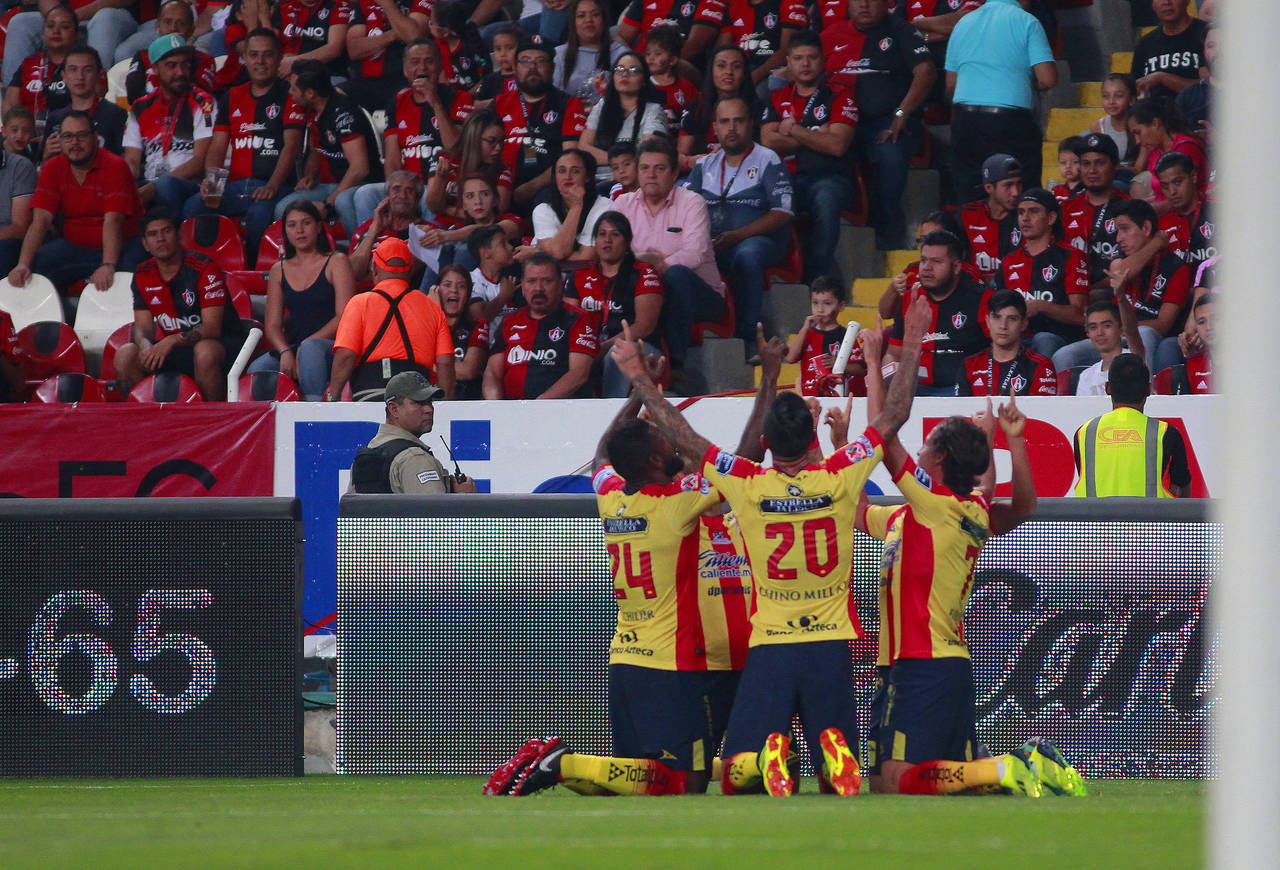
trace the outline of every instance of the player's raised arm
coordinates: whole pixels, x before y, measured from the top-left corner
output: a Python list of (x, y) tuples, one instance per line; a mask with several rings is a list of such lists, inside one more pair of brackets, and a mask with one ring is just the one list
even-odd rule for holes
[[(638, 393), (632, 392), (622, 407), (606, 429), (598, 443), (593, 460), (593, 473), (609, 463), (606, 445), (611, 435), (624, 422), (638, 416), (643, 403)], [(660, 376), (666, 361), (661, 357), (655, 357), (650, 355), (645, 358), (645, 363), (652, 377), (656, 381)]]
[(932, 310), (922, 293), (918, 293), (905, 312), (904, 334), (899, 357), (898, 371), (889, 389), (884, 408), (871, 420), (871, 424), (880, 434), (886, 443), (894, 438), (909, 416), (918, 378), (917, 374), (924, 332), (932, 321)]
[(787, 346), (777, 337), (765, 342), (762, 324), (757, 323), (757, 347), (761, 359), (762, 377), (750, 415), (735, 454), (759, 463), (763, 461), (765, 451), (762, 440), (764, 416), (777, 395), (777, 381)]
[(978, 487), (989, 500), (993, 497), (995, 482), (994, 440), (996, 424), (996, 419), (991, 400), (988, 395), (985, 409), (973, 415), (973, 421), (983, 432), (987, 437), (989, 459), (987, 469), (979, 478)]
[(1024, 436), (1026, 417), (1016, 406), (1014, 395), (1011, 390), (1009, 403), (999, 407), (999, 424), (1006, 436), (1012, 459), (1012, 502), (993, 504), (991, 508), (991, 526), (993, 533), (1003, 533), (1011, 530), (1035, 513), (1037, 502), (1033, 476)]
[(631, 338), (629, 324), (623, 320), (623, 340), (616, 343), (610, 352), (620, 371), (630, 379), (634, 395), (639, 395), (654, 422), (671, 438), (681, 452), (687, 456), (704, 456), (710, 446), (710, 442), (696, 433), (677, 409), (668, 402), (646, 368), (639, 344)]

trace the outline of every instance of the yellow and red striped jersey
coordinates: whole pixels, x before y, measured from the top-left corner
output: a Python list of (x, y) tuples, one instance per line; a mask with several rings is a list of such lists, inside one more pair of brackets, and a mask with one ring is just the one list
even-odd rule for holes
[(751, 646), (858, 638), (862, 632), (850, 586), (854, 538), (853, 527), (859, 496), (872, 471), (883, 457), (883, 442), (877, 430), (869, 426), (861, 436), (819, 463), (805, 467), (793, 477), (710, 446), (703, 459), (703, 473), (731, 505), (741, 527), (754, 581)]
[(617, 628), (610, 648), (610, 663), (634, 665), (656, 669), (701, 671), (707, 669), (707, 647), (700, 614), (699, 578), (699, 516), (722, 501), (720, 496), (702, 475), (688, 475), (664, 486), (651, 485), (627, 494), (624, 481), (611, 466), (603, 466), (593, 478), (618, 608)]
[(894, 480), (908, 503), (901, 506), (868, 506), (865, 520), (868, 533), (886, 542), (881, 562), (879, 655), (877, 664), (888, 665), (901, 658), (922, 659), (969, 656), (963, 625), (964, 610), (971, 590), (974, 564), (989, 534), (989, 504), (983, 492), (975, 489), (967, 495), (956, 495), (909, 459)]
[(750, 609), (752, 590), (752, 576), (740, 528), (732, 513), (722, 515), (704, 514), (699, 522), (698, 574), (699, 608), (706, 645), (706, 670), (742, 670), (751, 634)]

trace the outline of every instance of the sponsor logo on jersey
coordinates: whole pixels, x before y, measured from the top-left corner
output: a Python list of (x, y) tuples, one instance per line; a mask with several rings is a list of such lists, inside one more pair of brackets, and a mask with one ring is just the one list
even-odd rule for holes
[(714, 466), (717, 472), (723, 475), (729, 474), (732, 469), (736, 459), (735, 455), (726, 451), (719, 451), (715, 460)]
[(973, 241), (972, 239), (973, 244), (982, 244), (986, 241), (984, 236), (980, 232), (974, 236)]
[(537, 364), (549, 366), (556, 363), (558, 356), (556, 348), (543, 348), (535, 350), (530, 350), (517, 346), (509, 349), (507, 359), (509, 365), (532, 364)]
[(762, 498), (759, 504), (760, 510), (765, 513), (799, 514), (829, 508), (833, 503), (832, 497), (827, 495), (784, 498)]
[(967, 517), (962, 517), (960, 524), (961, 531), (981, 543), (986, 541), (990, 534), (988, 529)]
[(861, 435), (856, 439), (849, 443), (845, 449), (845, 452), (848, 459), (855, 463), (871, 457), (874, 453), (874, 448), (869, 439), (866, 435)]
[(619, 517), (615, 518), (606, 518), (602, 520), (604, 533), (607, 535), (612, 534), (616, 535), (635, 534), (646, 532), (648, 528), (647, 518), (642, 517)]
[(922, 486), (928, 489), (932, 489), (932, 477), (922, 468), (917, 466), (913, 475), (917, 482)]

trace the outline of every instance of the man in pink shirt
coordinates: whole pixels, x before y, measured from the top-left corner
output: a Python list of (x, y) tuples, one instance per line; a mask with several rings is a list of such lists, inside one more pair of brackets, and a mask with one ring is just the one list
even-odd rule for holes
[(664, 137), (652, 137), (642, 142), (638, 149), (639, 190), (624, 194), (616, 200), (616, 208), (627, 217), (633, 230), (632, 248), (637, 258), (653, 267), (661, 277), (665, 296), (665, 334), (672, 373), (682, 372), (694, 321), (718, 321), (724, 314), (724, 285), (717, 268), (710, 236), (710, 223), (705, 200), (698, 193), (674, 186), (677, 176), (677, 156), (675, 146)]

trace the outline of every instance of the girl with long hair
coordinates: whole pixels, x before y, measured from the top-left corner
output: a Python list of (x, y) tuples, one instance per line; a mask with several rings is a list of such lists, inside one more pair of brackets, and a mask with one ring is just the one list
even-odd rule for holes
[(589, 113), (577, 147), (591, 155), (602, 170), (597, 172), (596, 181), (608, 181), (610, 177), (608, 166), (608, 149), (617, 143), (630, 142), (637, 144), (649, 136), (668, 131), (664, 107), (666, 97), (652, 85), (647, 64), (641, 55), (632, 50), (620, 55), (614, 63), (610, 80), (603, 97)]
[(514, 173), (502, 163), (502, 151), (505, 140), (505, 130), (497, 113), (491, 109), (481, 109), (472, 113), (464, 123), (456, 146), (440, 153), (435, 169), (427, 183), (426, 206), (435, 215), (449, 214), (461, 217), (460, 179), (476, 176), (487, 178), (496, 192), (498, 211), (505, 212), (510, 210), (514, 185)]
[(278, 370), (298, 384), (306, 401), (322, 401), (332, 365), (334, 339), (341, 314), (355, 291), (355, 280), (347, 257), (331, 248), (321, 215), (315, 203), (299, 199), (288, 206), (283, 217), (284, 257), (272, 266), (268, 274), (268, 286), (264, 327), (265, 341), (271, 349), (248, 368), (250, 372)]
[(600, 100), (609, 80), (610, 68), (626, 48), (610, 38), (609, 29), (605, 21), (605, 10), (601, 0), (575, 0), (570, 11), (570, 25), (567, 42), (555, 49), (553, 84), (571, 96), (579, 97), (585, 108), (590, 108)]
[(488, 357), (489, 335), (489, 323), (473, 315), (470, 305), (472, 282), (467, 270), (458, 264), (449, 264), (441, 269), (435, 286), (428, 292), (440, 305), (445, 314), (454, 341), (456, 383), (454, 399), (480, 399), (483, 374)]
[(416, 225), (410, 229), (409, 243), (413, 255), (427, 266), (420, 287), (428, 288), (435, 283), (442, 263), (456, 262), (468, 268), (474, 268), (465, 244), (473, 232), (481, 227), (497, 224), (510, 239), (519, 238), (520, 224), (517, 216), (500, 212), (495, 191), (488, 179), (481, 175), (474, 175), (463, 179), (460, 199), (461, 207), (459, 216), (437, 215), (433, 221)]

